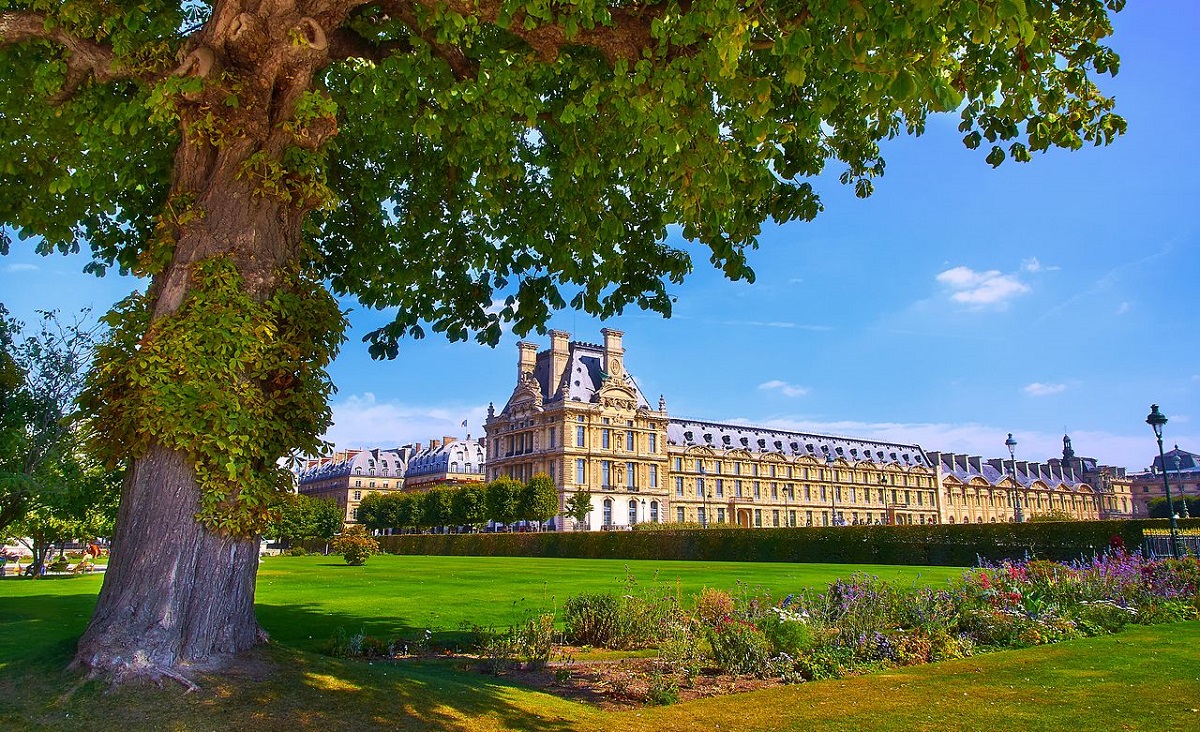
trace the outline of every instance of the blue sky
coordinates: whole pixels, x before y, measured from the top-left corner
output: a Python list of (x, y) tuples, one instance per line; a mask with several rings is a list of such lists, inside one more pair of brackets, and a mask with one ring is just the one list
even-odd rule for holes
[[(1018, 458), (1041, 460), (1059, 454), (1064, 426), (1070, 431), (1076, 452), (1130, 468), (1146, 467), (1157, 448), (1144, 418), (1153, 401), (1170, 417), (1165, 440), (1200, 452), (1200, 330), (1197, 285), (1200, 280), (1200, 151), (1193, 128), (1200, 117), (1200, 83), (1193, 58), (1200, 36), (1200, 5), (1191, 0), (1130, 3), (1116, 18), (1112, 44), (1123, 57), (1119, 76), (1102, 82), (1129, 123), (1129, 133), (1108, 148), (1050, 152), (1025, 165), (1007, 163), (995, 170), (961, 144), (955, 115), (933, 118), (924, 137), (892, 140), (884, 149), (888, 167), (872, 198), (861, 202), (829, 176), (817, 182), (827, 210), (813, 223), (768, 227), (750, 261), (759, 275), (755, 285), (725, 281), (696, 250), (696, 274), (678, 289), (675, 316), (668, 320), (635, 311), (603, 323), (571, 311), (560, 312), (549, 325), (595, 343), (605, 325), (625, 331), (626, 364), (652, 402), (662, 393), (672, 415), (921, 443), (924, 448), (1001, 455), (1007, 431), (1018, 439)], [(359, 340), (387, 316), (352, 306), (350, 339), (331, 370), (339, 389), (330, 439), (342, 447), (391, 445), (462, 433), (461, 420), (478, 436), (489, 400), (501, 408), (515, 383), (517, 339), (509, 334), (497, 349), (433, 338), (403, 343), (399, 360), (373, 363)], [(115, 276), (100, 280), (81, 273), (84, 258), (38, 257), (27, 243), (0, 261), (0, 298), (16, 316), (31, 321), (35, 309), (105, 308), (138, 284)]]

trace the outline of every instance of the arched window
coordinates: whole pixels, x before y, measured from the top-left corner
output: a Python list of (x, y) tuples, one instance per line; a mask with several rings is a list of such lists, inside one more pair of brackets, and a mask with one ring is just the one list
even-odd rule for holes
[(603, 524), (607, 526), (612, 524), (612, 515), (613, 503), (611, 498), (606, 498), (603, 503)]
[(628, 503), (629, 511), (629, 526), (638, 523), (637, 505), (637, 501), (631, 498)]

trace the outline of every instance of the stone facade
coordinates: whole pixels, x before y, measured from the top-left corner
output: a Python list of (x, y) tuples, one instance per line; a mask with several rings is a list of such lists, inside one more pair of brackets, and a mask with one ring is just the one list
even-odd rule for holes
[[(594, 510), (581, 528), (623, 529), (640, 522), (787, 526), (868, 523), (937, 523), (936, 470), (919, 446), (669, 418), (663, 397), (654, 409), (624, 367), (623, 333), (605, 328), (603, 345), (571, 341), (565, 332), (551, 331), (551, 348), (540, 352), (534, 344), (519, 343), (517, 386), (500, 412), (490, 407), (487, 421), (488, 477), (508, 476), (524, 481), (543, 471), (558, 484), (563, 506), (573, 493), (590, 491)], [(556, 528), (570, 528), (561, 516), (555, 519)]]
[[(667, 502), (667, 415), (662, 401), (654, 410), (624, 368), (623, 333), (605, 328), (603, 345), (570, 341), (567, 333), (551, 331), (551, 349), (539, 352), (534, 344), (520, 343), (516, 388), (499, 414), (490, 405), (486, 424), (488, 477), (509, 476), (525, 482), (540, 471), (547, 474), (558, 484), (562, 506), (575, 491), (590, 490), (594, 509), (583, 528), (625, 528), (642, 521), (666, 521)], [(567, 528), (561, 515), (554, 519), (555, 528)]]

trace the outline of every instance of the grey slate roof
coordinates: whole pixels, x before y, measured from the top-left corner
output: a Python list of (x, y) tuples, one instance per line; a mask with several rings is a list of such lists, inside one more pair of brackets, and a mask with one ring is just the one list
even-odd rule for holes
[[(399, 449), (395, 450), (384, 450), (376, 448), (359, 452), (351, 457), (338, 461), (326, 461), (299, 472), (299, 480), (301, 484), (350, 475), (357, 469), (361, 475), (384, 477), (403, 477), (408, 466), (407, 451)], [(369, 472), (373, 469), (374, 473)]]
[(742, 449), (754, 452), (774, 452), (793, 457), (808, 455), (821, 460), (842, 458), (851, 462), (868, 460), (878, 463), (897, 463), (904, 467), (920, 466), (932, 468), (932, 463), (919, 445), (895, 443), (812, 433), (786, 431), (754, 426), (725, 424), (698, 420), (671, 419), (668, 425), (668, 444), (680, 446), (705, 446), (721, 450)]
[[(975, 478), (983, 478), (989, 485), (996, 485), (1006, 478), (1013, 476), (1014, 465), (1013, 461), (996, 458), (985, 460), (979, 456), (971, 456), (963, 454), (931, 452), (930, 456), (939, 463), (944, 474), (952, 475), (965, 484)], [(1020, 485), (1028, 487), (1038, 480), (1053, 489), (1064, 488), (1075, 488), (1081, 485), (1090, 485), (1079, 475), (1069, 470), (1064, 471), (1061, 466), (1045, 463), (1036, 463), (1019, 460), (1015, 462), (1016, 480)]]
[[(590, 403), (595, 400), (607, 376), (602, 369), (604, 349), (601, 345), (572, 340), (569, 344), (569, 350), (565, 388), (563, 396), (566, 401)], [(557, 395), (559, 383), (552, 383), (551, 364), (552, 360), (550, 350), (538, 353), (533, 374), (542, 392), (544, 402), (553, 401)], [(634, 390), (639, 408), (650, 408), (649, 403), (634, 379), (626, 373), (620, 377)]]

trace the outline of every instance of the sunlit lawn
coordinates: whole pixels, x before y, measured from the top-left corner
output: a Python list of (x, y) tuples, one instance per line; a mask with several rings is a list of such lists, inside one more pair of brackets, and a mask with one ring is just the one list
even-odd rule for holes
[(337, 628), (384, 637), (415, 636), (427, 629), (454, 637), (463, 623), (500, 626), (518, 622), (532, 612), (558, 608), (570, 596), (588, 592), (670, 592), (685, 600), (707, 586), (736, 592), (766, 590), (780, 597), (803, 587), (823, 586), (858, 570), (888, 579), (925, 584), (941, 584), (964, 573), (960, 568), (857, 565), (513, 558), (509, 557), (437, 557), (385, 555), (374, 557), (362, 567), (349, 567), (338, 557), (268, 557), (260, 566), (257, 597), (260, 621), (278, 642), (308, 650), (323, 649)]
[(770, 588), (777, 595), (859, 569), (936, 585), (962, 570), (917, 568), (473, 558), (375, 557), (365, 567), (349, 568), (322, 557), (268, 559), (260, 568), (260, 618), (276, 641), (229, 678), (199, 677), (202, 691), (184, 695), (178, 686), (110, 689), (101, 682), (86, 682), (64, 670), (99, 589), (100, 577), (0, 581), (0, 730), (310, 730), (319, 731), (376, 729), (665, 730), (815, 729), (828, 730), (1200, 730), (1200, 622), (1135, 629), (1119, 635), (892, 671), (848, 680), (803, 684), (774, 690), (619, 713), (601, 711), (456, 668), (455, 662), (367, 663), (335, 659), (316, 653), (340, 627), (387, 635), (456, 628), (462, 620), (501, 625), (577, 592), (622, 588), (628, 565), (640, 586), (656, 583), (686, 595), (703, 586), (734, 588), (738, 582)]

